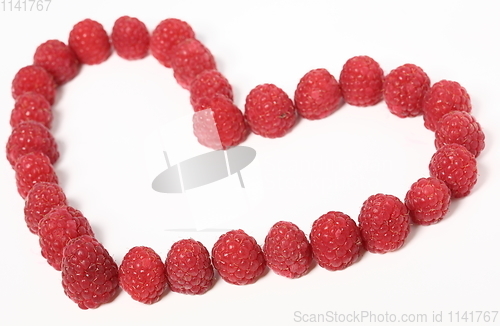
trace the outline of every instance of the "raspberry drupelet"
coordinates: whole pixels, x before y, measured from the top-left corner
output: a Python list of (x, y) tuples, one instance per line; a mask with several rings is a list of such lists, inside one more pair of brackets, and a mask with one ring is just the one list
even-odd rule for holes
[(310, 238), (313, 254), (319, 265), (327, 270), (334, 271), (345, 269), (357, 261), (361, 256), (363, 249), (362, 241), (360, 231), (355, 222), (347, 215), (343, 213), (335, 211), (331, 211), (323, 215), (314, 221), (311, 231)]
[(161, 258), (153, 249), (143, 246), (139, 246), (131, 248), (124, 257), (119, 269), (119, 283), (123, 290), (125, 291), (135, 300), (145, 304), (152, 304), (160, 300), (161, 296), (167, 288), (167, 281), (165, 273), (165, 267)]
[(384, 73), (380, 66), (375, 60), (368, 56), (355, 56), (357, 57), (350, 58), (344, 65), (340, 75), (339, 81), (343, 97), (345, 102), (351, 105), (364, 107), (374, 105), (381, 101), (383, 97)]
[(193, 239), (183, 239), (174, 243), (169, 251), (165, 262), (167, 279), (170, 289), (175, 292), (192, 295), (198, 295), (206, 293), (213, 285), (215, 281), (215, 277), (214, 270), (209, 253), (205, 246), (200, 242)]
[(291, 278), (297, 278), (306, 274), (309, 270), (313, 259), (311, 246), (303, 231), (299, 229), (296, 225), (290, 222), (281, 221), (274, 224), (269, 231), (265, 239), (263, 250), (267, 264), (272, 271), (279, 275)]
[(212, 257), (213, 265), (220, 275), (222, 279), (229, 283), (237, 285), (244, 285), (254, 283), (264, 272), (266, 265), (264, 255), (260, 247), (257, 243), (254, 238), (248, 235), (242, 230), (233, 230), (221, 235), (212, 248)]
[(398, 198), (392, 195), (380, 194), (370, 196), (363, 204), (358, 219), (362, 238), (366, 249), (371, 252), (381, 254), (397, 250), (402, 247), (410, 231), (410, 222), (408, 209)]

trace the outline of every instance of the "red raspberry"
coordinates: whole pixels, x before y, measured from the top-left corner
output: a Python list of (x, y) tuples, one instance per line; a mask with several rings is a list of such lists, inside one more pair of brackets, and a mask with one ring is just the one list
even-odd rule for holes
[(443, 116), (436, 125), (436, 137), (435, 142), (436, 148), (439, 148), (446, 144), (454, 143), (462, 145), (467, 148), (476, 158), (485, 147), (485, 136), (479, 124), (469, 113), (462, 111), (451, 111)]
[(323, 215), (314, 221), (310, 235), (311, 247), (315, 258), (320, 266), (331, 271), (335, 271), (344, 269), (356, 262), (361, 256), (363, 246), (359, 228), (353, 220), (347, 215), (340, 212), (332, 211)]
[(82, 235), (95, 236), (88, 221), (80, 211), (68, 206), (60, 206), (51, 210), (39, 223), (39, 239), (42, 256), (47, 259), (48, 263), (57, 270), (60, 271), (61, 267), (63, 250), (67, 243), (72, 239)]
[(6, 146), (7, 158), (11, 165), (13, 166), (20, 156), (33, 152), (40, 151), (49, 157), (51, 163), (53, 164), (59, 159), (59, 154), (56, 142), (49, 130), (40, 123), (33, 121), (26, 121), (21, 123), (13, 129)]
[(193, 121), (194, 133), (200, 144), (213, 149), (226, 149), (239, 144), (245, 140), (248, 134), (248, 130), (242, 112), (235, 106), (233, 102), (226, 97), (217, 93), (214, 97), (201, 99), (197, 106), (196, 112), (193, 117)]
[(68, 44), (75, 53), (81, 63), (91, 65), (99, 64), (107, 60), (111, 54), (111, 44), (108, 36), (102, 25), (98, 22), (90, 19), (86, 19), (77, 23), (70, 32)]
[(450, 191), (444, 182), (434, 177), (427, 178), (422, 178), (413, 183), (405, 198), (405, 204), (414, 223), (421, 225), (430, 225), (441, 221), (448, 211), (451, 197)]
[(27, 121), (35, 121), (40, 123), (47, 128), (51, 128), (52, 116), (51, 106), (44, 96), (37, 93), (32, 92), (28, 92), (23, 94), (18, 97), (15, 103), (14, 109), (12, 110), (10, 122), (11, 126), (15, 127), (22, 122)]
[(35, 65), (31, 65), (21, 68), (16, 74), (12, 83), (12, 95), (15, 100), (24, 93), (30, 92), (34, 92), (44, 96), (51, 105), (54, 103), (56, 92), (56, 84), (51, 74), (43, 68)]
[(427, 93), (424, 99), (423, 104), (424, 126), (430, 130), (435, 131), (438, 122), (442, 116), (451, 111), (458, 111), (471, 112), (471, 104), (470, 97), (465, 89), (457, 82), (445, 80), (441, 80), (433, 85)]
[(147, 56), (149, 49), (150, 36), (145, 24), (136, 18), (127, 16), (122, 16), (116, 20), (111, 33), (111, 38), (113, 46), (117, 54), (121, 57), (128, 60), (134, 60), (141, 59)]
[(260, 247), (257, 243), (254, 238), (248, 235), (242, 230), (232, 230), (220, 236), (220, 237), (214, 245), (212, 249), (212, 258), (214, 267), (219, 273), (222, 279), (229, 283), (237, 285), (244, 285), (254, 283), (264, 272), (266, 265), (264, 255)]
[(369, 251), (375, 253), (385, 253), (396, 250), (403, 246), (404, 242), (410, 231), (410, 226), (409, 213), (407, 208), (396, 196), (381, 194), (377, 194), (371, 196), (364, 202), (358, 219), (361, 232), (365, 247)]
[(312, 70), (305, 74), (300, 80), (295, 92), (294, 100), (295, 106), (299, 115), (307, 119), (313, 120), (325, 118), (335, 111), (340, 108), (342, 96), (340, 87), (334, 76), (332, 75), (325, 69), (320, 68)]
[(262, 84), (252, 89), (246, 98), (245, 109), (245, 117), (249, 125), (251, 131), (264, 137), (273, 138), (282, 137), (294, 126), (297, 119), (296, 110), (292, 101), (283, 90), (272, 84)]
[(172, 51), (171, 62), (174, 72), (174, 76), (178, 83), (180, 85), (184, 88), (189, 90), (191, 82), (201, 73), (206, 70), (212, 70), (216, 69), (216, 66), (214, 58), (210, 52), (202, 43), (195, 39), (191, 38), (192, 39), (187, 39), (175, 46)]
[(384, 97), (390, 112), (401, 118), (408, 117), (413, 117), (421, 114), (424, 96), (430, 87), (430, 80), (426, 73), (418, 66), (411, 64), (406, 64), (391, 71), (386, 77), (384, 87)]
[(266, 262), (270, 269), (274, 271), (276, 274), (290, 278), (297, 278), (303, 276), (309, 271), (312, 261), (312, 253), (311, 246), (306, 237), (303, 231), (299, 229), (296, 225), (290, 222), (280, 221), (273, 225), (265, 239), (263, 250)]
[(167, 286), (167, 280), (165, 274), (165, 267), (159, 255), (152, 249), (148, 247), (141, 246), (130, 249), (124, 258), (119, 268), (119, 282), (121, 287), (135, 300), (145, 304), (152, 304), (159, 301)]
[(196, 76), (192, 82), (190, 86), (190, 100), (192, 105), (195, 106), (200, 99), (206, 97), (210, 98), (217, 94), (225, 95), (228, 99), (233, 100), (233, 95), (232, 88), (228, 81), (219, 71), (215, 70), (205, 70)]
[(83, 235), (69, 241), (63, 250), (62, 269), (62, 284), (66, 295), (77, 304), (82, 309), (96, 308), (105, 303), (109, 302), (113, 299), (119, 288), (118, 267), (106, 249), (94, 238), (88, 235)]
[(432, 156), (429, 167), (430, 171), (430, 175), (444, 181), (450, 190), (453, 198), (458, 198), (467, 196), (477, 181), (477, 164), (474, 155), (467, 150), (464, 146), (457, 144), (446, 144), (439, 148), (436, 153)]
[(163, 65), (170, 68), (171, 67), (172, 51), (175, 46), (186, 39), (194, 38), (195, 36), (194, 32), (190, 25), (181, 20), (173, 18), (162, 20), (152, 33), (150, 43), (151, 54)]
[(38, 66), (42, 67), (54, 77), (54, 81), (59, 85), (63, 84), (73, 79), (78, 74), (80, 67), (80, 63), (76, 55), (71, 48), (64, 43), (58, 40), (49, 40), (37, 47), (34, 57), (34, 64)]
[(61, 187), (55, 183), (43, 182), (37, 182), (28, 193), (25, 202), (24, 212), (25, 216), (25, 220), (30, 231), (35, 234), (38, 234), (39, 222), (42, 218), (54, 208), (62, 205), (66, 205), (66, 197)]
[(166, 268), (166, 273), (169, 285), (172, 291), (175, 292), (194, 295), (206, 293), (211, 288), (215, 281), (214, 272), (209, 253), (202, 243), (191, 239), (183, 239), (173, 244), (168, 254), (165, 262)]
[(41, 152), (33, 152), (20, 157), (17, 161), (14, 168), (16, 175), (16, 182), (18, 191), (22, 198), (24, 199), (35, 184), (39, 182), (45, 182), (58, 183), (58, 179), (50, 162), (50, 160), (46, 155)]
[(355, 56), (357, 57), (350, 58), (344, 65), (340, 75), (339, 82), (345, 102), (351, 105), (364, 107), (374, 105), (381, 101), (383, 96), (384, 73), (379, 64), (369, 56)]

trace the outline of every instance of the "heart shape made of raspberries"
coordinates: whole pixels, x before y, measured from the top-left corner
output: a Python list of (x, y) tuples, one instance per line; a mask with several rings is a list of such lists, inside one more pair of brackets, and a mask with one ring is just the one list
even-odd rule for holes
[[(88, 18), (76, 24), (70, 32), (67, 44), (57, 40), (50, 40), (40, 45), (35, 51), (33, 63), (20, 69), (12, 81), (12, 95), (16, 102), (11, 118), (12, 132), (6, 146), (7, 158), (16, 173), (17, 190), (25, 202), (25, 220), (30, 231), (39, 236), (42, 255), (52, 267), (62, 272), (64, 292), (83, 309), (96, 308), (114, 298), (120, 286), (137, 301), (149, 304), (159, 301), (167, 287), (176, 292), (187, 294), (203, 294), (210, 290), (215, 281), (215, 271), (228, 283), (242, 285), (254, 283), (263, 275), (267, 267), (277, 274), (290, 278), (298, 278), (308, 274), (314, 260), (322, 267), (331, 271), (342, 270), (357, 262), (365, 251), (382, 254), (400, 249), (404, 244), (413, 225), (429, 225), (438, 223), (447, 215), (451, 200), (469, 195), (477, 181), (477, 157), (484, 148), (484, 132), (471, 114), (472, 107), (468, 92), (457, 82), (444, 80), (431, 84), (429, 77), (419, 66), (408, 64), (397, 67), (385, 75), (379, 64), (371, 57), (362, 55), (351, 58), (344, 65), (338, 80), (325, 68), (311, 69), (297, 83), (293, 98), (278, 86), (269, 83), (257, 85), (246, 95), (244, 113), (235, 105), (232, 87), (227, 78), (217, 69), (216, 60), (207, 47), (197, 39), (191, 26), (182, 20), (170, 18), (162, 21), (150, 34), (144, 24), (136, 18), (126, 16), (118, 18), (109, 36), (100, 23)], [(299, 119), (323, 120), (339, 110), (344, 103), (357, 107), (373, 106), (384, 100), (393, 115), (402, 118), (423, 115), (424, 127), (434, 132), (436, 151), (430, 160), (428, 175), (414, 181), (402, 199), (392, 195), (377, 193), (368, 197), (362, 204), (357, 223), (349, 216), (339, 211), (329, 211), (313, 221), (308, 237), (294, 222), (280, 221), (271, 226), (262, 246), (242, 229), (232, 230), (221, 235), (209, 252), (201, 242), (189, 238), (175, 242), (164, 261), (151, 247), (135, 246), (127, 253), (119, 266), (98, 240), (89, 222), (80, 211), (69, 205), (53, 165), (59, 160), (58, 146), (50, 130), (52, 123), (52, 105), (58, 102), (58, 91), (79, 74), (82, 65), (99, 65), (111, 56), (113, 48), (117, 55), (127, 60), (143, 59), (150, 53), (165, 67), (172, 68), (175, 79), (181, 87), (189, 91), (191, 104), (194, 110), (193, 129), (199, 143), (216, 151), (230, 152), (253, 134), (268, 138), (281, 138), (289, 135)], [(372, 156), (351, 164), (360, 168), (371, 164)], [(375, 143), (373, 157), (383, 152)]]

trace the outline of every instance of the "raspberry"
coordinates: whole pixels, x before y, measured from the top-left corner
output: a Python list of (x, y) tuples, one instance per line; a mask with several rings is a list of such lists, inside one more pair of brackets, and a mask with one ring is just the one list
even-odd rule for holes
[(71, 30), (68, 43), (70, 47), (75, 53), (81, 63), (91, 65), (99, 64), (107, 60), (111, 54), (111, 46), (109, 38), (103, 27), (99, 22), (89, 19), (85, 19), (85, 20), (78, 22)]
[(406, 64), (391, 71), (386, 77), (384, 87), (384, 94), (385, 100), (390, 112), (401, 118), (408, 117), (413, 117), (421, 114), (424, 96), (430, 87), (430, 80), (426, 73), (418, 66), (411, 64)]
[(469, 113), (462, 111), (451, 111), (443, 116), (436, 125), (436, 137), (435, 142), (436, 148), (439, 148), (446, 144), (454, 143), (462, 145), (467, 148), (476, 158), (485, 147), (485, 136), (479, 124)]
[(124, 258), (119, 268), (119, 282), (121, 287), (135, 300), (145, 304), (152, 304), (159, 301), (167, 286), (167, 282), (165, 274), (165, 267), (159, 255), (152, 249), (148, 247), (141, 246), (130, 249)]
[(172, 291), (175, 292), (194, 295), (206, 293), (211, 288), (215, 281), (214, 272), (209, 253), (202, 243), (191, 239), (182, 239), (173, 244), (168, 254), (165, 262), (166, 268), (166, 273), (169, 285)]
[(34, 56), (34, 64), (43, 68), (53, 76), (55, 82), (59, 85), (63, 84), (73, 79), (78, 74), (80, 67), (80, 63), (76, 55), (71, 48), (64, 43), (58, 40), (49, 40), (37, 47)]
[(61, 270), (62, 257), (63, 249), (70, 240), (79, 236), (84, 235), (95, 236), (88, 221), (80, 211), (68, 206), (60, 206), (53, 209), (41, 219), (38, 226), (39, 230), (39, 239), (42, 256), (47, 259), (48, 263), (57, 270)]
[(204, 98), (200, 100), (197, 106), (196, 112), (193, 117), (193, 121), (194, 133), (200, 144), (213, 149), (226, 149), (239, 144), (245, 140), (248, 134), (247, 126), (244, 119), (242, 112), (235, 106), (233, 102), (226, 97), (217, 93), (215, 97), (209, 98)]
[(403, 246), (404, 242), (410, 231), (409, 214), (408, 210), (404, 204), (395, 196), (382, 194), (377, 194), (371, 196), (364, 202), (358, 219), (361, 232), (365, 247), (369, 251), (375, 253), (385, 253), (396, 250)]
[(340, 87), (336, 79), (325, 69), (313, 69), (304, 75), (299, 82), (295, 92), (294, 101), (298, 114), (303, 117), (310, 120), (321, 119), (326, 117), (335, 111), (340, 108), (342, 96)]
[(66, 205), (66, 197), (61, 187), (55, 183), (43, 182), (37, 182), (28, 193), (25, 202), (24, 212), (25, 216), (25, 220), (30, 231), (35, 234), (38, 234), (39, 222), (42, 218), (54, 208), (62, 205)]
[(442, 116), (451, 111), (462, 111), (470, 113), (472, 108), (471, 105), (470, 97), (465, 89), (457, 82), (445, 80), (441, 80), (433, 85), (427, 93), (423, 102), (423, 106), (424, 126), (430, 130), (435, 131), (438, 122)]
[(356, 56), (349, 59), (344, 65), (340, 75), (339, 82), (345, 102), (351, 105), (364, 107), (374, 105), (381, 101), (383, 96), (384, 73), (379, 64), (369, 56)]
[(128, 60), (134, 60), (141, 59), (147, 56), (149, 49), (150, 36), (145, 24), (136, 18), (127, 16), (122, 16), (116, 20), (111, 33), (111, 40), (116, 53), (121, 57)]
[(192, 82), (190, 86), (190, 100), (192, 105), (195, 106), (200, 99), (206, 97), (210, 98), (217, 94), (225, 95), (228, 99), (233, 100), (233, 95), (232, 88), (228, 81), (219, 71), (215, 70), (205, 70), (196, 76)]
[(432, 157), (429, 165), (430, 175), (444, 181), (450, 190), (453, 198), (458, 198), (467, 196), (470, 192), (477, 181), (477, 164), (474, 155), (467, 150), (464, 146), (457, 144), (446, 144), (439, 148)]
[(237, 285), (244, 285), (253, 283), (263, 274), (266, 265), (264, 255), (260, 247), (257, 243), (254, 238), (248, 235), (242, 230), (232, 230), (220, 236), (220, 237), (214, 245), (212, 249), (212, 258), (214, 267), (219, 273), (222, 279), (229, 283)]
[(215, 60), (210, 52), (202, 43), (195, 39), (191, 38), (192, 39), (187, 39), (175, 46), (172, 51), (171, 62), (174, 72), (174, 76), (178, 83), (180, 85), (184, 88), (189, 90), (191, 82), (201, 73), (206, 70), (212, 70), (216, 69)]
[(359, 228), (353, 220), (347, 215), (340, 212), (332, 211), (323, 215), (314, 221), (310, 235), (311, 246), (313, 254), (321, 267), (331, 271), (341, 270), (346, 268), (356, 262), (361, 256), (363, 246)]
[(296, 225), (290, 222), (281, 221), (274, 224), (265, 238), (265, 242), (263, 248), (265, 259), (269, 268), (279, 275), (291, 278), (297, 278), (303, 276), (309, 271), (312, 261), (312, 253), (311, 246), (306, 237), (303, 231), (299, 229)]
[(35, 121), (40, 123), (47, 128), (51, 128), (52, 116), (51, 106), (44, 96), (37, 93), (32, 92), (24, 93), (18, 97), (15, 103), (14, 109), (12, 110), (10, 122), (11, 126), (15, 127), (22, 122), (27, 121)]
[(98, 307), (102, 304), (109, 302), (113, 299), (118, 290), (119, 285), (118, 268), (106, 249), (94, 238), (88, 235), (83, 235), (69, 241), (64, 248), (61, 268), (62, 270), (62, 284), (66, 295), (77, 304), (82, 309), (93, 309)]
[(16, 74), (12, 83), (12, 95), (15, 100), (24, 93), (31, 92), (37, 93), (41, 95), (52, 105), (54, 102), (56, 91), (56, 84), (52, 76), (44, 68), (33, 65), (32, 65), (21, 68)]
[(19, 157), (31, 152), (40, 151), (49, 157), (51, 163), (53, 164), (59, 159), (59, 154), (56, 142), (49, 130), (40, 123), (32, 121), (26, 121), (21, 123), (13, 129), (6, 146), (7, 158), (11, 165), (14, 166)]
[(20, 157), (17, 161), (14, 167), (16, 174), (16, 182), (18, 191), (22, 198), (24, 199), (35, 184), (39, 182), (45, 182), (58, 183), (58, 179), (55, 173), (48, 157), (41, 152), (33, 152)]
[(412, 185), (405, 198), (405, 204), (414, 223), (421, 225), (430, 225), (441, 221), (448, 211), (451, 197), (450, 191), (444, 182), (434, 177), (427, 178), (421, 178)]
[(190, 25), (181, 20), (173, 18), (162, 20), (152, 32), (150, 43), (150, 50), (152, 55), (163, 65), (170, 68), (171, 67), (172, 51), (175, 46), (186, 39), (194, 38), (195, 36), (194, 32)]
[(262, 84), (252, 89), (246, 98), (245, 109), (245, 117), (249, 125), (251, 131), (264, 137), (271, 138), (275, 138), (284, 136), (294, 126), (297, 119), (296, 110), (292, 101), (283, 90), (272, 84)]

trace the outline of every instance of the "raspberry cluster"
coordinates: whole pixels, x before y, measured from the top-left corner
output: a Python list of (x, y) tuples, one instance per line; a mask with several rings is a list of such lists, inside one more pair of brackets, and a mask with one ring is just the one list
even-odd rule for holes
[[(360, 260), (365, 251), (382, 254), (400, 249), (405, 243), (413, 224), (430, 225), (444, 220), (453, 199), (469, 195), (477, 181), (477, 158), (485, 146), (485, 136), (479, 124), (471, 114), (471, 100), (465, 89), (455, 81), (442, 80), (432, 85), (423, 69), (413, 64), (405, 64), (390, 71), (386, 76), (378, 63), (366, 55), (350, 58), (344, 65), (338, 81), (325, 67), (308, 71), (299, 81), (292, 100), (282, 88), (270, 83), (258, 85), (247, 94), (243, 113), (234, 103), (232, 85), (217, 68), (213, 55), (196, 37), (190, 25), (178, 19), (164, 19), (150, 34), (144, 23), (133, 17), (123, 16), (116, 21), (109, 36), (101, 24), (88, 18), (77, 23), (70, 32), (67, 44), (57, 40), (49, 40), (36, 48), (33, 63), (20, 69), (12, 80), (12, 93), (15, 103), (10, 122), (13, 129), (6, 145), (6, 155), (15, 172), (18, 192), (25, 201), (25, 221), (29, 230), (38, 236), (42, 255), (53, 268), (61, 271), (64, 293), (82, 309), (95, 308), (112, 300), (120, 287), (139, 303), (152, 304), (160, 300), (168, 287), (173, 292), (194, 295), (204, 294), (214, 286), (217, 272), (225, 282), (237, 285), (252, 284), (264, 275), (267, 267), (277, 274), (289, 278), (298, 278), (307, 274), (315, 259), (322, 268), (331, 271), (343, 270)], [(210, 251), (201, 243), (193, 239), (184, 239), (174, 242), (164, 261), (151, 247), (137, 246), (129, 250), (119, 266), (95, 236), (89, 222), (80, 211), (69, 205), (54, 169), (59, 157), (56, 140), (51, 132), (52, 110), (58, 88), (76, 77), (82, 64), (93, 65), (106, 61), (114, 51), (125, 60), (143, 59), (150, 53), (164, 66), (173, 70), (173, 75), (180, 86), (190, 92), (190, 101), (194, 111), (193, 124), (194, 132), (200, 144), (218, 150), (236, 146), (245, 140), (250, 132), (268, 138), (284, 137), (300, 118), (314, 120), (326, 118), (341, 108), (343, 103), (366, 107), (385, 101), (390, 112), (401, 118), (423, 115), (424, 126), (435, 132), (435, 153), (429, 162), (429, 176), (420, 178), (412, 184), (403, 201), (392, 195), (378, 193), (367, 198), (361, 206), (357, 223), (346, 214), (336, 211), (327, 212), (313, 222), (308, 236), (296, 225), (288, 221), (279, 221), (271, 227), (261, 248), (256, 239), (241, 230), (233, 230), (221, 235)]]

